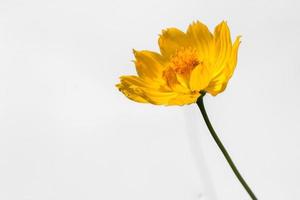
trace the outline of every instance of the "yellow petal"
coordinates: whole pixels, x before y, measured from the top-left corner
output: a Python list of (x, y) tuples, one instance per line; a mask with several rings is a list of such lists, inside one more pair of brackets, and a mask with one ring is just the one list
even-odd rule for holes
[(235, 41), (233, 45), (231, 54), (228, 65), (230, 69), (229, 77), (230, 79), (235, 69), (237, 63), (238, 51), (239, 46), (241, 42), (240, 41), (241, 36), (238, 36)]
[(201, 95), (198, 93), (193, 93), (183, 94), (172, 92), (163, 92), (148, 90), (150, 91), (145, 91), (145, 96), (144, 98), (149, 102), (156, 105), (164, 105), (168, 106), (175, 105), (184, 105), (194, 103), (198, 100), (196, 99)]
[(176, 72), (171, 68), (170, 68), (166, 70), (165, 69), (163, 76), (166, 82), (166, 85), (173, 91), (179, 93), (189, 93), (190, 91), (187, 86), (186, 88), (183, 82), (185, 82), (184, 81), (182, 77), (177, 76)]
[(139, 102), (146, 103), (146, 102), (158, 105), (167, 105), (170, 100), (171, 99), (178, 95), (179, 94), (172, 91), (165, 92), (167, 91), (160, 91), (160, 86), (157, 82), (153, 81), (148, 81), (136, 76), (122, 76), (121, 78), (120, 76), (121, 82), (121, 83), (116, 85), (123, 94), (130, 99), (134, 101)]
[(168, 105), (185, 105), (195, 103), (200, 95), (202, 94), (199, 93), (192, 93), (188, 94), (179, 94), (175, 97), (169, 100)]
[(157, 91), (150, 89), (143, 89), (144, 93), (143, 94), (143, 98), (147, 100), (150, 103), (157, 105), (169, 105), (169, 101), (177, 96), (178, 94), (174, 92), (165, 92)]
[(132, 87), (138, 87), (151, 88), (156, 89), (154, 88), (159, 88), (159, 84), (157, 82), (143, 79), (139, 77), (135, 76), (121, 76), (120, 79), (122, 84)]
[(224, 64), (225, 66), (218, 74), (213, 77), (209, 85), (209, 88), (206, 90), (210, 93), (215, 96), (216, 95), (219, 93), (224, 91), (230, 78), (231, 78), (236, 66), (237, 62), (238, 49), (240, 42), (240, 36), (238, 36), (235, 41), (233, 45), (231, 53), (229, 58), (227, 62)]
[(136, 89), (132, 88), (129, 87), (125, 85), (120, 83), (121, 84), (117, 84), (116, 87), (128, 98), (136, 102), (143, 103), (147, 103), (149, 102), (142, 97), (140, 95)]
[(230, 31), (228, 27), (226, 22), (223, 21), (215, 28), (214, 39), (215, 46), (214, 44), (215, 52), (215, 61), (213, 65), (213, 75), (215, 76), (221, 72), (219, 71), (222, 71), (230, 57), (231, 53), (232, 44), (231, 41)]
[(199, 91), (204, 90), (207, 86), (210, 80), (209, 81), (210, 76), (209, 72), (206, 66), (202, 64), (199, 64), (198, 66), (194, 68), (192, 72), (190, 77), (190, 81), (189, 86), (190, 84), (190, 89), (193, 91)]
[(176, 74), (176, 77), (179, 84), (185, 88), (187, 88), (188, 90), (189, 86), (189, 77), (181, 74)]
[(201, 59), (205, 59), (209, 57), (210, 50), (210, 46), (212, 45), (213, 40), (213, 36), (207, 27), (207, 26), (198, 21), (193, 23), (188, 27), (187, 34), (187, 36), (190, 37), (191, 41), (195, 44), (199, 52)]
[(121, 78), (120, 76), (121, 83), (117, 84), (116, 86), (125, 96), (134, 101), (144, 103), (148, 102), (147, 100), (142, 97), (142, 92), (140, 88), (143, 87), (149, 87), (149, 85), (140, 78), (135, 76), (122, 76)]
[(192, 45), (189, 39), (186, 34), (178, 29), (174, 28), (168, 28), (170, 29), (163, 30), (161, 35), (160, 36), (158, 41), (161, 53), (162, 53), (162, 55), (168, 58), (172, 56), (178, 50), (182, 48), (191, 46)]
[(159, 78), (162, 76), (162, 72), (165, 67), (166, 62), (164, 58), (159, 54), (154, 52), (148, 51), (147, 50), (139, 51), (133, 50), (135, 57), (135, 64), (138, 75), (143, 78), (147, 78), (154, 79)]
[(224, 91), (227, 85), (227, 82), (221, 81), (213, 81), (215, 82), (211, 82), (209, 86), (208, 87), (207, 89), (206, 87), (206, 92), (210, 93), (211, 95), (215, 96), (220, 93)]

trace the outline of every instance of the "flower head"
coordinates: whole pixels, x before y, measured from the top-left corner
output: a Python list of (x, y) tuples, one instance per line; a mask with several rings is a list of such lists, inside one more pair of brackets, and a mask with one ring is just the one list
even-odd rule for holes
[(240, 43), (240, 36), (238, 36), (232, 45), (230, 31), (226, 22), (222, 21), (215, 29), (213, 34), (208, 30), (207, 26), (198, 21), (189, 25), (187, 31), (183, 32), (176, 28), (169, 28), (163, 31), (159, 38), (158, 42), (160, 49), (160, 53), (145, 50), (139, 51), (134, 50), (135, 61), (134, 62), (136, 67), (137, 75), (125, 76), (120, 77), (120, 83), (116, 85), (121, 92), (130, 99), (137, 102), (154, 104), (159, 105), (182, 105), (195, 103), (202, 92), (207, 92), (214, 96), (222, 92), (226, 88), (227, 84), (233, 73), (237, 63), (238, 48)]

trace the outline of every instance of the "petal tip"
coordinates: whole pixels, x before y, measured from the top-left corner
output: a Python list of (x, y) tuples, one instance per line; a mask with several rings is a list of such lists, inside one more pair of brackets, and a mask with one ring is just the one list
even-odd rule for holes
[(138, 51), (137, 50), (133, 48), (132, 51), (134, 55), (136, 55)]

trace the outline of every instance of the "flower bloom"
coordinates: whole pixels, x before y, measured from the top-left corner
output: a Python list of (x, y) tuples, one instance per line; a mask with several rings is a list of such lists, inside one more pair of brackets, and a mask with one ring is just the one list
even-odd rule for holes
[(137, 76), (120, 76), (120, 83), (116, 85), (121, 92), (130, 99), (137, 102), (159, 105), (182, 105), (195, 103), (203, 91), (215, 96), (226, 89), (227, 84), (233, 73), (237, 63), (238, 48), (240, 43), (240, 36), (238, 36), (232, 45), (230, 31), (226, 22), (223, 21), (215, 27), (214, 34), (208, 30), (207, 26), (198, 21), (189, 25), (187, 31), (183, 32), (176, 28), (170, 28), (163, 30), (158, 41), (160, 53), (145, 50), (139, 51), (134, 50), (135, 64)]

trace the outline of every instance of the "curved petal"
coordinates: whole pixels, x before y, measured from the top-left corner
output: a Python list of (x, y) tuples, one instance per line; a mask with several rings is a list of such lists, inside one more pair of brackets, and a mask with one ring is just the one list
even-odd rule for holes
[(167, 86), (173, 91), (179, 93), (188, 93), (191, 91), (187, 88), (189, 87), (186, 87), (185, 82), (182, 77), (178, 76), (175, 71), (171, 68), (168, 69), (163, 72), (163, 76), (165, 80)]
[(218, 26), (216, 26), (214, 34), (214, 39), (215, 57), (215, 61), (213, 65), (213, 76), (215, 76), (219, 74), (225, 66), (227, 61), (229, 60), (231, 53), (232, 45), (231, 40), (230, 31), (228, 27), (226, 22), (222, 21)]
[(142, 88), (148, 88), (155, 89), (159, 87), (156, 82), (148, 82), (141, 78), (136, 76), (121, 76), (120, 79), (120, 83), (115, 86), (125, 95), (125, 96), (134, 101), (139, 102), (145, 103), (149, 102), (143, 97), (143, 92)]
[(125, 95), (125, 96), (134, 101), (143, 103), (147, 103), (148, 101), (144, 99), (141, 95), (141, 92), (140, 87), (144, 87), (148, 86), (138, 77), (134, 76), (124, 76), (120, 77), (121, 82), (115, 86)]
[(227, 63), (225, 63), (225, 67), (214, 77), (212, 79), (208, 89), (206, 90), (214, 96), (221, 92), (224, 91), (230, 78), (231, 78), (235, 69), (237, 63), (238, 47), (239, 49), (240, 40), (240, 36), (238, 36), (235, 41), (233, 45), (231, 53)]
[(177, 93), (173, 92), (165, 92), (157, 91), (150, 89), (143, 89), (143, 98), (147, 100), (150, 103), (157, 105), (169, 105), (169, 101), (178, 95)]
[(117, 84), (116, 86), (119, 90), (120, 91), (128, 98), (131, 100), (136, 101), (134, 102), (144, 103), (148, 103), (148, 101), (141, 96), (140, 95), (138, 89), (136, 89), (132, 88), (120, 83), (121, 84)]
[(241, 42), (240, 40), (241, 36), (238, 36), (235, 41), (233, 45), (231, 54), (230, 58), (228, 62), (228, 66), (230, 71), (229, 77), (230, 79), (234, 71), (237, 64), (238, 50), (239, 46)]
[(156, 83), (158, 82), (143, 79), (137, 76), (120, 76), (121, 84), (123, 84), (132, 87), (140, 87), (147, 88), (158, 89), (159, 87), (159, 83)]
[(185, 105), (195, 103), (200, 95), (202, 94), (199, 93), (192, 93), (188, 94), (180, 94), (173, 98), (169, 100), (168, 105)]
[(196, 67), (195, 67), (191, 73), (189, 85), (190, 85), (190, 89), (193, 91), (197, 91), (199, 92), (207, 87), (209, 83), (210, 79), (210, 75), (208, 70), (206, 66), (202, 64), (200, 64)]
[(133, 50), (136, 61), (135, 59), (134, 63), (135, 61), (136, 70), (139, 76), (143, 78), (148, 78), (152, 79), (161, 78), (162, 74), (163, 69), (164, 70), (166, 62), (164, 58), (159, 54), (154, 52), (148, 51), (147, 50), (139, 51)]
[(213, 83), (212, 81), (208, 87), (207, 89), (206, 87), (206, 91), (212, 95), (215, 96), (220, 93), (224, 91), (227, 85), (227, 82), (219, 81), (214, 81)]
[(157, 105), (167, 105), (170, 100), (178, 95), (179, 94), (172, 91), (165, 92), (167, 91), (160, 91), (160, 87), (159, 84), (153, 81), (146, 81), (143, 79), (139, 77), (135, 76), (122, 76), (121, 78), (120, 76), (121, 82), (121, 83), (116, 85), (123, 94), (130, 99), (137, 102), (146, 103), (151, 103)]
[(176, 51), (177, 50), (182, 48), (191, 46), (192, 45), (189, 39), (185, 33), (180, 30), (176, 28), (168, 28), (170, 29), (163, 30), (161, 35), (160, 36), (158, 41), (160, 49), (162, 55), (168, 58), (170, 58)]
[(187, 34), (187, 35), (193, 43), (195, 43), (200, 55), (200, 58), (204, 60), (205, 59), (209, 57), (210, 50), (211, 48), (210, 47), (213, 41), (213, 36), (212, 34), (207, 27), (207, 26), (198, 21), (193, 23), (188, 27)]

